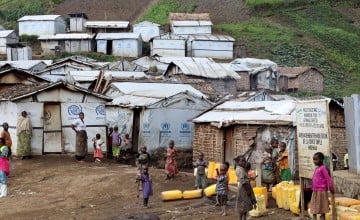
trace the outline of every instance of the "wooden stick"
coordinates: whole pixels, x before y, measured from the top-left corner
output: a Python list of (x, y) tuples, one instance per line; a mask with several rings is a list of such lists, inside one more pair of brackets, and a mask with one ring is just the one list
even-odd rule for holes
[(304, 218), (305, 211), (305, 207), (304, 194), (305, 194), (304, 191), (304, 178), (302, 177), (300, 177), (300, 181), (301, 193), (301, 198), (300, 196), (301, 202), (301, 212), (300, 214), (301, 218)]

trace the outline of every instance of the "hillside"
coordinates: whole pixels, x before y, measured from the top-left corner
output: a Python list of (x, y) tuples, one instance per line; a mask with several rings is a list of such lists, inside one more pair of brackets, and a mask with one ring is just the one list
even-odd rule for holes
[[(214, 32), (226, 33), (234, 37), (238, 44), (245, 45), (247, 57), (268, 58), (284, 66), (291, 66), (308, 65), (316, 67), (323, 71), (325, 75), (325, 95), (338, 98), (360, 92), (360, 28), (360, 10), (358, 0), (318, 0), (314, 1), (302, 0), (205, 0), (106, 0), (102, 1), (88, 0), (35, 0), (31, 1), (21, 0), (0, 0), (0, 23), (9, 28), (16, 27), (16, 19), (24, 14), (54, 13), (66, 16), (69, 12), (86, 12), (91, 20), (128, 20), (133, 23), (137, 21), (148, 20), (162, 24), (168, 23), (167, 17), (169, 12), (208, 12), (214, 24)], [(312, 95), (310, 94), (298, 94), (302, 95)]]

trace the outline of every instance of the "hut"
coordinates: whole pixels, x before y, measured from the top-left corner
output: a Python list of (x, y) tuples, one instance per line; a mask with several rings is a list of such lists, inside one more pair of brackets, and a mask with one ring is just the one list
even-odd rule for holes
[(80, 52), (88, 52), (93, 51), (94, 48), (93, 43), (93, 38), (94, 36), (89, 34), (83, 33), (71, 33), (67, 34), (44, 35), (40, 35), (38, 39), (41, 43), (41, 47), (44, 54), (53, 54), (57, 52), (67, 52), (71, 53)]
[(169, 140), (171, 139), (175, 141), (177, 147), (186, 148), (191, 148), (193, 137), (193, 124), (187, 120), (198, 114), (212, 105), (203, 94), (189, 85), (181, 84), (147, 83), (117, 82), (119, 83), (112, 83), (110, 88), (106, 94), (114, 99), (106, 105), (107, 124), (110, 126), (119, 126), (119, 131), (123, 134), (128, 133), (132, 137), (133, 143), (133, 151), (138, 152), (138, 146), (146, 145), (150, 151), (160, 147), (166, 147)]
[(133, 32), (141, 34), (142, 40), (145, 42), (149, 42), (151, 38), (162, 35), (164, 32), (159, 24), (147, 21), (143, 21), (143, 22), (138, 23), (133, 26)]
[(129, 21), (86, 21), (85, 24), (86, 31), (90, 33), (96, 33), (94, 34), (101, 33), (111, 33), (128, 32), (130, 29), (130, 25)]
[(19, 39), (14, 30), (0, 30), (0, 54), (7, 54), (7, 44), (9, 44), (18, 43)]
[(285, 83), (281, 83), (283, 84), (282, 88), (279, 90), (283, 90), (287, 89), (287, 91), (295, 92), (302, 91), (310, 91), (316, 93), (320, 93), (323, 91), (324, 87), (324, 77), (323, 73), (316, 68), (308, 66), (303, 66), (305, 67), (279, 67), (279, 72), (280, 76), (284, 76), (287, 77), (287, 88)]
[(66, 25), (65, 21), (62, 16), (58, 15), (32, 15), (30, 16), (24, 16), (19, 19), (18, 18), (19, 31), (19, 35), (38, 35), (36, 36), (43, 35), (51, 35), (61, 33), (65, 33), (66, 31)]
[(236, 94), (238, 90), (237, 84), (242, 79), (236, 72), (230, 69), (228, 64), (219, 63), (211, 62), (198, 62), (194, 60), (193, 61), (187, 60), (189, 61), (174, 61), (170, 63), (166, 71), (164, 72), (163, 77), (167, 80), (182, 83), (192, 84), (193, 86), (207, 95), (212, 99), (216, 98), (218, 96), (223, 96), (231, 94)]
[[(106, 137), (105, 115), (105, 103), (112, 100), (103, 95), (92, 93), (83, 88), (61, 82), (56, 83), (36, 82), (32, 79), (41, 79), (31, 74), (23, 74), (15, 78), (9, 76), (14, 73), (9, 71), (0, 73), (1, 88), (0, 103), (0, 123), (8, 122), (10, 127), (9, 131), (13, 140), (13, 152), (16, 156), (17, 141), (16, 128), (17, 117), (25, 110), (32, 121), (33, 131), (33, 135), (31, 141), (31, 150), (33, 155), (39, 155), (48, 153), (75, 152), (75, 135), (70, 125), (73, 120), (77, 119), (80, 112), (84, 112), (87, 126), (88, 124), (87, 133), (90, 138), (88, 140), (88, 146), (92, 146), (91, 139), (96, 133), (100, 133), (104, 137)], [(4, 85), (4, 78), (9, 78)], [(92, 152), (92, 147), (88, 150)]]
[(181, 35), (207, 34), (211, 34), (212, 32), (212, 23), (209, 16), (209, 13), (202, 13), (198, 14), (192, 13), (170, 13), (169, 15), (169, 19), (171, 31), (172, 34)]
[(159, 36), (155, 37), (150, 40), (150, 55), (152, 56), (157, 55), (167, 57), (165, 56), (178, 57), (185, 57), (186, 55), (186, 38), (182, 37), (178, 35), (170, 34), (166, 34)]
[(296, 164), (295, 160), (297, 159), (295, 144), (296, 131), (294, 122), (296, 103), (293, 101), (268, 101), (252, 102), (226, 101), (206, 111), (192, 120), (195, 124), (193, 148), (193, 152), (203, 152), (206, 160), (211, 161), (223, 162), (227, 161), (231, 163), (236, 156), (245, 154), (250, 155), (249, 161), (254, 167), (263, 151), (265, 146), (269, 144), (272, 138), (276, 138), (280, 141), (286, 142), (289, 153), (289, 161), (293, 176), (296, 172)]
[(7, 60), (10, 61), (28, 60), (32, 60), (32, 49), (30, 46), (26, 46), (21, 43), (8, 43), (7, 46), (7, 53), (6, 51), (7, 56)]
[(140, 33), (98, 33), (96, 37), (97, 47), (97, 52), (112, 55), (126, 57), (140, 57), (142, 54), (142, 39)]
[(190, 35), (187, 41), (187, 56), (192, 57), (206, 57), (220, 59), (233, 59), (233, 48), (235, 39), (227, 35)]
[(87, 23), (88, 18), (86, 14), (84, 13), (69, 13), (70, 21), (70, 32), (84, 32), (86, 31), (85, 26), (86, 21)]

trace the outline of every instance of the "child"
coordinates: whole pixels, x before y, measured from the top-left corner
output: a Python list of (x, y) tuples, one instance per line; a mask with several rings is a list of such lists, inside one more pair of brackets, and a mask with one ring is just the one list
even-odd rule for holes
[(142, 146), (140, 149), (140, 150), (136, 157), (136, 163), (138, 167), (139, 170), (143, 169), (141, 168), (147, 166), (148, 167), (150, 159), (150, 155), (147, 151), (147, 147), (146, 146)]
[(216, 193), (217, 193), (216, 197), (218, 202), (222, 209), (222, 213), (221, 211), (222, 216), (226, 216), (227, 215), (226, 210), (226, 205), (228, 197), (227, 198), (228, 190), (228, 177), (226, 173), (227, 169), (227, 166), (224, 164), (223, 163), (220, 167), (220, 171), (219, 175), (217, 179), (216, 188)]
[(149, 197), (153, 195), (152, 184), (152, 180), (150, 175), (148, 171), (148, 167), (146, 166), (144, 166), (142, 171), (140, 175), (137, 176), (136, 181), (141, 181), (142, 185), (142, 189), (143, 201), (144, 208), (149, 208), (148, 201), (149, 201)]
[(10, 173), (9, 162), (9, 158), (11, 154), (11, 152), (9, 149), (5, 144), (5, 142), (4, 138), (0, 138), (0, 198), (8, 196), (7, 195), (7, 177)]
[(316, 220), (317, 214), (320, 214), (320, 219), (325, 220), (325, 215), (329, 210), (328, 190), (333, 194), (335, 190), (333, 184), (331, 177), (330, 177), (328, 168), (323, 164), (324, 158), (324, 154), (320, 152), (316, 152), (313, 157), (313, 162), (317, 167), (314, 172), (312, 179), (312, 195), (310, 205), (310, 211), (313, 215), (313, 219)]
[(101, 148), (104, 143), (104, 142), (101, 138), (100, 134), (96, 134), (96, 138), (93, 138), (94, 150), (94, 154), (95, 162), (101, 162), (100, 158), (104, 158), (103, 157), (102, 149)]
[(272, 157), (272, 148), (273, 147), (269, 146), (267, 147), (266, 147), (264, 152), (263, 152), (262, 171), (261, 175), (262, 173), (261, 179), (262, 177), (262, 183), (266, 185), (268, 191), (270, 192), (274, 183), (275, 178), (274, 175), (274, 167)]
[(207, 161), (204, 160), (204, 154), (202, 153), (200, 153), (198, 158), (194, 164), (194, 167), (197, 169), (196, 174), (195, 188), (200, 189), (204, 189), (206, 186), (206, 180), (205, 169), (206, 169), (208, 165), (207, 166)]
[(280, 171), (281, 181), (290, 181), (291, 179), (291, 172), (289, 166), (288, 157), (288, 153), (286, 150), (286, 144), (285, 142), (281, 142), (279, 146), (280, 149), (278, 157), (278, 162)]
[(120, 155), (120, 148), (121, 140), (120, 135), (118, 131), (118, 127), (116, 125), (113, 129), (113, 131), (110, 135), (111, 139), (112, 153), (115, 160), (118, 160)]
[(237, 165), (236, 173), (239, 184), (238, 190), (237, 197), (236, 207), (239, 214), (239, 220), (246, 220), (247, 214), (248, 212), (254, 208), (256, 208), (256, 199), (254, 193), (250, 184), (250, 180), (247, 173), (248, 172), (249, 164), (243, 156), (241, 156), (236, 160), (238, 167)]
[(111, 136), (113, 132), (114, 128), (113, 130), (113, 127), (109, 127), (107, 136), (107, 140), (106, 145), (107, 143), (107, 148), (111, 153), (112, 151), (112, 136)]

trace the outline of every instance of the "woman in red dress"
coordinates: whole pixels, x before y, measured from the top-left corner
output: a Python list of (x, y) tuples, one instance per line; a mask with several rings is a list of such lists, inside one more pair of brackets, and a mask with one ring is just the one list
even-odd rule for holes
[(165, 168), (167, 176), (166, 179), (174, 178), (178, 171), (176, 163), (176, 150), (174, 149), (174, 145), (175, 145), (173, 140), (170, 140), (168, 144), (169, 147), (168, 148), (166, 152), (166, 161)]

